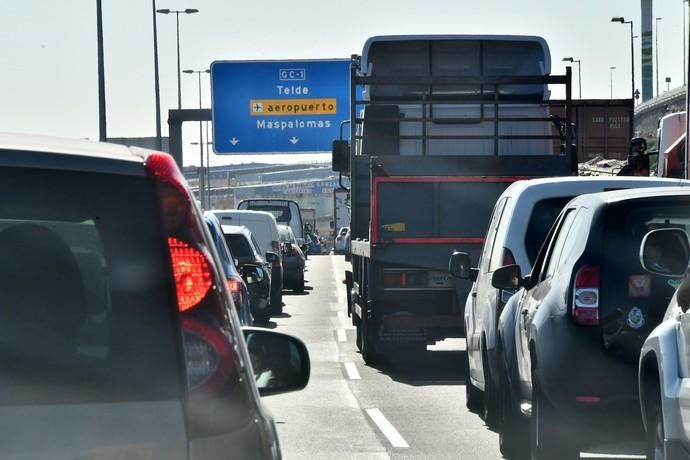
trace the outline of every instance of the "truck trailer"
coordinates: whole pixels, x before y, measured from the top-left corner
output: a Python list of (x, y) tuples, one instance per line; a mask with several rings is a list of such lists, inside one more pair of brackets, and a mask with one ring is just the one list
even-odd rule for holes
[[(333, 169), (350, 178), (352, 270), (345, 273), (348, 292), (348, 312), (357, 331), (357, 346), (368, 364), (397, 351), (414, 352), (447, 337), (464, 337), (463, 310), (471, 282), (450, 280), (447, 261), (454, 250), (468, 252), (476, 263), (484, 241), (485, 233), (496, 198), (512, 183), (522, 179), (576, 174), (578, 158), (572, 121), (571, 69), (567, 67), (565, 75), (550, 75), (551, 59), (547, 44), (541, 37), (517, 36), (430, 35), (426, 36), (379, 36), (368, 39), (361, 55), (351, 57), (349, 140), (340, 139), (333, 142)], [(565, 97), (559, 101), (550, 101), (550, 93), (558, 86)]]

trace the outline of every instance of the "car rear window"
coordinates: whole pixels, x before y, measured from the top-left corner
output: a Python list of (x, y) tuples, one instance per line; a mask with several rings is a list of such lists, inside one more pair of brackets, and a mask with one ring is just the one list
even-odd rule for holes
[(284, 224), (289, 224), (292, 217), (291, 211), (288, 206), (262, 205), (251, 204), (246, 207), (247, 210), (269, 212), (276, 218), (277, 222)]
[(641, 242), (646, 233), (656, 228), (679, 228), (688, 232), (690, 228), (690, 199), (686, 197), (680, 198), (664, 196), (655, 199), (633, 200), (609, 205), (604, 216), (604, 250), (602, 254), (603, 262), (601, 274), (602, 280), (602, 305), (605, 313), (612, 313), (618, 308), (626, 309), (634, 306), (640, 308), (647, 318), (650, 325), (658, 324), (675, 289), (676, 285), (671, 278), (651, 274), (642, 268), (639, 258)]
[(151, 189), (145, 177), (0, 167), (0, 261), (0, 366), (0, 405), (49, 404), (171, 399), (179, 397), (182, 388), (178, 349), (179, 335), (175, 323), (175, 306), (170, 283), (170, 270), (163, 239), (158, 227)]
[(226, 234), (225, 237), (227, 243), (230, 247), (233, 256), (239, 258), (250, 257), (254, 257), (254, 252), (246, 238), (240, 234)]
[(525, 234), (525, 248), (530, 264), (533, 265), (544, 240), (559, 214), (572, 197), (560, 197), (556, 198), (545, 199), (537, 202), (533, 208)]

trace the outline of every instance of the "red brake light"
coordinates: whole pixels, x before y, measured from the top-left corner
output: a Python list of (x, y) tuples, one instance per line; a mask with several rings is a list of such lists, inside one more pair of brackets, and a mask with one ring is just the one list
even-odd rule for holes
[(171, 257), (177, 295), (179, 312), (183, 312), (199, 304), (206, 295), (212, 284), (212, 278), (211, 269), (205, 255), (188, 244), (173, 237), (168, 237), (168, 243)]
[(597, 266), (587, 265), (580, 268), (575, 277), (572, 313), (575, 322), (582, 325), (599, 325), (599, 302), (600, 268)]
[(184, 224), (191, 224), (192, 220), (191, 205), (192, 207), (191, 199), (186, 187), (186, 181), (177, 167), (173, 158), (169, 155), (158, 152), (154, 152), (146, 158), (146, 167), (148, 175), (155, 180), (157, 190), (162, 206), (164, 225), (168, 231)]
[(512, 265), (516, 264), (514, 257), (511, 251), (507, 248), (503, 248), (502, 266)]

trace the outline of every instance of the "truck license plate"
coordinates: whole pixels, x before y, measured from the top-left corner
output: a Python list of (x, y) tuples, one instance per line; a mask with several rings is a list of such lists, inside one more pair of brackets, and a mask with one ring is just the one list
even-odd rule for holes
[(450, 277), (447, 273), (439, 272), (429, 272), (429, 287), (438, 288), (448, 288), (452, 287)]

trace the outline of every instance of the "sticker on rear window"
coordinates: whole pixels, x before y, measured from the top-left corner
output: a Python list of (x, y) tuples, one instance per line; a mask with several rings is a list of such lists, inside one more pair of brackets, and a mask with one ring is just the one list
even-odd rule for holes
[(650, 275), (633, 275), (629, 277), (628, 288), (628, 297), (647, 297), (651, 295), (651, 279)]

